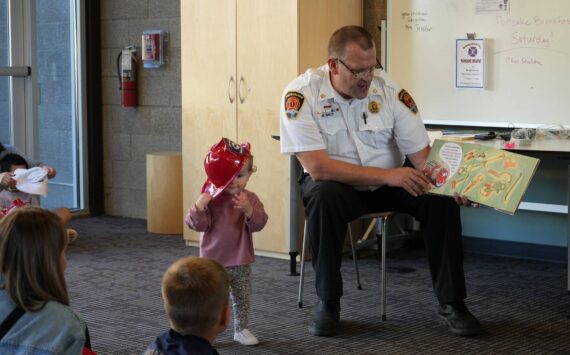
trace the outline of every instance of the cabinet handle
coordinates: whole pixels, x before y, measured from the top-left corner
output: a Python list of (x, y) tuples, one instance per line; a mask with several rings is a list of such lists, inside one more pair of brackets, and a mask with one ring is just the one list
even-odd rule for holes
[(232, 105), (235, 99), (235, 95), (233, 98), (230, 91), (232, 86), (232, 82), (234, 82), (234, 78), (231, 75), (228, 84), (228, 99)]
[(244, 76), (241, 76), (238, 85), (238, 97), (240, 101), (241, 104), (243, 104), (245, 100), (245, 97), (242, 97), (241, 92), (241, 83), (245, 81), (243, 77)]

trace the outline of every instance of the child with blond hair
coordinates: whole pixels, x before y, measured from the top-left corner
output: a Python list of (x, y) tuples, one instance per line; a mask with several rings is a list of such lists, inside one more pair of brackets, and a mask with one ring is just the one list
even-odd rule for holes
[(145, 351), (145, 355), (177, 354), (200, 355), (210, 354), (217, 355), (217, 350), (211, 346), (218, 334), (225, 330), (230, 319), (229, 306), (229, 278), (223, 266), (211, 259), (190, 256), (174, 262), (166, 271), (163, 277), (161, 288), (164, 307), (170, 321), (170, 329), (156, 338)]

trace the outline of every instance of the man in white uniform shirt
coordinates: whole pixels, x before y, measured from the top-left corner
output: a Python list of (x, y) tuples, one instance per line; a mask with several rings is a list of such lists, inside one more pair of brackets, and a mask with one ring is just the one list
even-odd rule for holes
[[(375, 46), (371, 35), (362, 27), (348, 26), (335, 31), (329, 42), (329, 56), (327, 64), (317, 69), (310, 69), (292, 82), (284, 90), (280, 115), (281, 153), (295, 154), (305, 171), (299, 179), (313, 257), (312, 261), (316, 274), (316, 289), (319, 300), (314, 316), (309, 325), (309, 333), (319, 336), (333, 336), (339, 333), (342, 282), (340, 268), (347, 223), (366, 213), (394, 210), (408, 213), (421, 222), (422, 232), (428, 255), (433, 286), (440, 305), (439, 313), (446, 321), (451, 332), (462, 335), (473, 335), (480, 332), (480, 324), (463, 303), (466, 296), (463, 262), (462, 236), (459, 205), (471, 206), (471, 202), (462, 196), (451, 198), (426, 194), (431, 185), (427, 177), (421, 172), (430, 149), (428, 136), (412, 97), (388, 78), (377, 63)], [(405, 156), (413, 166), (403, 166)]]

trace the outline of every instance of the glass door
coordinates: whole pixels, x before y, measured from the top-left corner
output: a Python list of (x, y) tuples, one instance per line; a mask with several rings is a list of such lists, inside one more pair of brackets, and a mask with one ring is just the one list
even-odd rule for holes
[(2, 71), (2, 75), (0, 75), (0, 142), (11, 144), (11, 121), (10, 98), (10, 83), (11, 77), (6, 74), (10, 62), (9, 51), (8, 10), (8, 0), (0, 0), (0, 67)]
[[(83, 77), (84, 73), (82, 16), (83, 0), (0, 0), (0, 73), (5, 72), (8, 76), (0, 75), (0, 142), (13, 144), (27, 155), (55, 168), (58, 175), (49, 181), (48, 196), (41, 201), (42, 207), (51, 208), (63, 206), (77, 210), (85, 207), (84, 160), (85, 152), (83, 139), (84, 115)], [(29, 67), (30, 75), (23, 73)]]
[[(0, 76), (0, 142), (9, 142), (10, 122), (9, 98), (8, 94), (9, 90), (9, 76)], [(8, 40), (8, 14), (7, 0), (0, 0), (0, 68), (7, 67), (8, 65), (8, 50), (7, 46)]]

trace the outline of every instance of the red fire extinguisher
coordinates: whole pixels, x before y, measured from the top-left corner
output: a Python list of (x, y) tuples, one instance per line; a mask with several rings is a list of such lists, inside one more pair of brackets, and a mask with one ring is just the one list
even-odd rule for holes
[(137, 70), (136, 47), (133, 45), (129, 45), (120, 52), (117, 58), (117, 67), (119, 82), (119, 88), (121, 92), (121, 105), (124, 107), (134, 107), (138, 106), (137, 79)]

